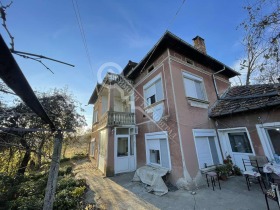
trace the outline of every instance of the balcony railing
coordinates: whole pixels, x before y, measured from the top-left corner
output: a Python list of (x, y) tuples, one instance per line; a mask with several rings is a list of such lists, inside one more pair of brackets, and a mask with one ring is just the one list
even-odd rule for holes
[(108, 72), (106, 76), (105, 77), (103, 82), (106, 83), (114, 83), (123, 84), (132, 85), (133, 83), (133, 81), (126, 78), (122, 75), (109, 72)]
[(135, 123), (135, 115), (134, 113), (126, 112), (120, 112), (108, 111), (99, 121), (99, 127), (111, 126), (124, 125), (134, 125)]

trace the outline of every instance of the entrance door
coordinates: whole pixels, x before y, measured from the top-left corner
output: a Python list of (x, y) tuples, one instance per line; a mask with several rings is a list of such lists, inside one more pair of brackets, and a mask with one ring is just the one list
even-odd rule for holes
[(246, 129), (242, 129), (235, 129), (231, 130), (223, 131), (223, 136), (222, 140), (224, 141), (224, 146), (223, 148), (225, 156), (227, 155), (231, 155), (233, 163), (237, 165), (241, 170), (245, 170), (244, 168), (242, 159), (249, 159), (249, 155), (255, 155), (252, 145), (252, 144)]
[[(134, 148), (131, 148), (131, 146), (130, 135), (116, 135), (115, 140), (115, 173), (119, 173), (132, 171), (135, 170), (134, 157)], [(133, 159), (132, 161), (130, 160)], [(133, 165), (132, 163), (133, 161)]]

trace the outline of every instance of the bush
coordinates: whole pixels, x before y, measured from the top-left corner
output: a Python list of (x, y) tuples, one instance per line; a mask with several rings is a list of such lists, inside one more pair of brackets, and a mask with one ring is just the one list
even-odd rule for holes
[(241, 176), (242, 175), (241, 170), (238, 166), (234, 165), (233, 168), (234, 174), (237, 176)]
[(57, 190), (59, 191), (65, 189), (69, 189), (70, 187), (70, 189), (77, 186), (76, 180), (74, 178), (68, 177), (65, 177), (61, 178), (59, 181), (58, 179)]
[(30, 196), (26, 197), (20, 196), (15, 200), (9, 202), (9, 209), (14, 210), (20, 209), (25, 210), (38, 210), (42, 209), (43, 203), (43, 197), (40, 195), (32, 195), (34, 196)]
[(82, 196), (83, 196), (84, 193), (86, 188), (85, 186), (80, 186), (82, 187), (76, 187), (71, 193), (72, 196), (78, 198)]
[(70, 166), (66, 168), (65, 174), (68, 175), (72, 173), (72, 167)]
[[(24, 179), (20, 178), (15, 179), (13, 177), (2, 174), (0, 174), (0, 200), (1, 208), (15, 210), (13, 209), (33, 210), (42, 209), (45, 192), (46, 187), (48, 178), (48, 174), (41, 174), (26, 176)], [(67, 176), (58, 176), (58, 182), (56, 192), (56, 198), (54, 204), (54, 209), (65, 209), (69, 210), (73, 209), (79, 209), (86, 187), (85, 180), (76, 180), (69, 175)], [(65, 171), (60, 170), (60, 174), (71, 174), (72, 167), (68, 167)]]
[(217, 173), (221, 175), (225, 175), (228, 176), (229, 172), (229, 167), (226, 165), (220, 165), (222, 166), (217, 166), (215, 170), (216, 170)]
[(66, 162), (70, 160), (70, 158), (64, 158), (60, 160), (60, 163), (62, 163)]
[(88, 157), (88, 154), (81, 153), (77, 153), (79, 154), (76, 154), (70, 159), (75, 160), (83, 159)]

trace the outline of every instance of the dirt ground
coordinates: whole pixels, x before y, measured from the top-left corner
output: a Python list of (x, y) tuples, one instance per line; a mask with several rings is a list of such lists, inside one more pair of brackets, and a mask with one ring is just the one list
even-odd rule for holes
[(108, 178), (102, 176), (100, 172), (94, 168), (88, 160), (84, 160), (80, 161), (76, 161), (74, 164), (75, 166), (74, 169), (75, 177), (79, 179), (86, 179), (87, 184), (88, 184), (92, 191), (87, 191), (85, 201), (88, 203), (96, 203), (97, 207), (101, 209), (148, 209), (150, 210), (159, 209), (154, 206), (148, 202), (140, 198), (133, 193), (116, 183)]
[[(265, 199), (259, 185), (252, 183), (251, 191), (248, 191), (244, 177), (232, 177), (225, 181), (221, 181), (221, 190), (216, 187), (214, 192), (211, 187), (204, 186), (197, 189), (195, 195), (192, 195), (189, 191), (172, 189), (166, 195), (158, 196), (147, 192), (143, 183), (137, 182), (131, 182), (134, 173), (126, 173), (107, 178), (102, 176), (100, 172), (94, 168), (88, 160), (83, 160), (75, 163), (74, 173), (76, 173), (76, 177), (86, 179), (88, 184), (92, 190), (87, 193), (86, 200), (90, 203), (95, 202), (99, 208), (104, 209), (171, 209), (200, 210), (265, 210), (266, 208)], [(269, 200), (270, 210), (279, 209), (276, 202)]]

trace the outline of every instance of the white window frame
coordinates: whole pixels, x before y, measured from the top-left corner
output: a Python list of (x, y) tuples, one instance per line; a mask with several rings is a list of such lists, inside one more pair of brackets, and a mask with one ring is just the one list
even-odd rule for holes
[(268, 160), (273, 160), (274, 158), (273, 152), (270, 143), (270, 141), (267, 136), (265, 129), (270, 128), (276, 128), (274, 127), (280, 128), (280, 122), (270, 122), (272, 123), (256, 124), (257, 132), (263, 148), (265, 155), (270, 159)]
[[(221, 145), (224, 157), (231, 153), (235, 153), (236, 152), (232, 152), (231, 146), (228, 138), (228, 133), (235, 133), (246, 132), (249, 140), (252, 151), (252, 155), (255, 155), (255, 151), (254, 148), (249, 131), (248, 131), (247, 127), (237, 127), (235, 128), (230, 128), (222, 129), (218, 129), (218, 133), (219, 137), (221, 140)], [(247, 153), (238, 153), (241, 154), (249, 154)]]
[[(94, 157), (95, 150), (95, 146), (96, 143), (95, 138), (93, 138), (90, 143), (90, 156), (93, 157)], [(92, 145), (93, 143), (94, 145)]]
[(169, 145), (168, 132), (166, 131), (160, 131), (162, 132), (145, 133), (145, 141), (146, 159), (146, 164), (149, 165), (157, 167), (167, 168), (166, 167), (162, 166), (162, 154), (159, 147), (158, 151), (159, 149), (160, 159), (160, 164), (152, 163), (150, 161), (150, 148), (148, 148), (148, 141), (151, 140), (158, 140), (159, 143), (160, 139), (166, 139), (167, 144), (168, 162), (169, 166), (167, 169), (171, 170), (172, 167), (171, 162), (170, 150)]
[(98, 122), (98, 110), (94, 110), (93, 115), (93, 124)]
[(153, 105), (154, 103), (153, 104), (149, 104), (147, 101), (146, 92), (146, 90), (156, 83), (160, 80), (162, 92), (162, 96), (163, 96), (161, 100), (157, 101), (157, 96), (156, 98), (157, 93), (155, 93), (155, 103), (159, 102), (160, 101), (164, 100), (164, 91), (163, 86), (162, 75), (161, 73), (157, 75), (148, 82), (143, 86), (144, 104), (144, 107), (147, 107)]
[[(187, 97), (191, 99), (195, 99), (201, 101), (208, 101), (208, 97), (207, 96), (205, 87), (203, 78), (188, 72), (183, 70), (182, 73), (183, 77), (183, 81), (186, 98)], [(204, 99), (201, 99), (197, 97), (188, 96), (185, 84), (185, 79), (188, 79), (200, 82), (202, 91), (204, 96)]]

